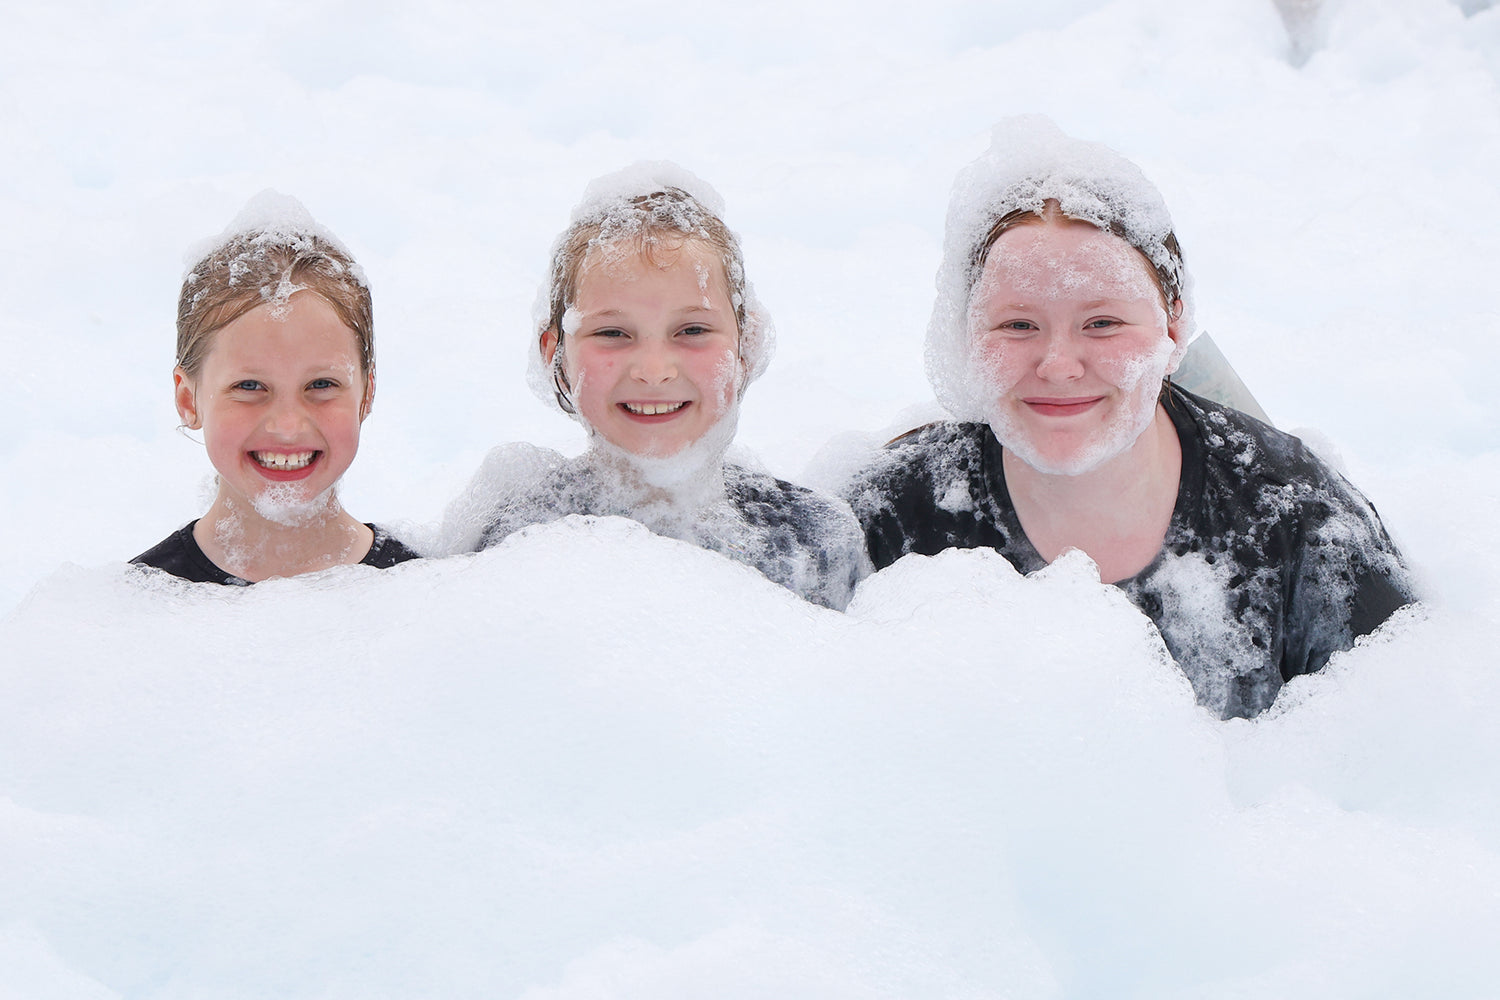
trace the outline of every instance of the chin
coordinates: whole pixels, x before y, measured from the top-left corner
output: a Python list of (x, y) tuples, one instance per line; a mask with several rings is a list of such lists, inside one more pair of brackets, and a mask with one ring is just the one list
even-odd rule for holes
[(988, 422), (994, 434), (1004, 447), (1031, 468), (1046, 475), (1075, 477), (1094, 472), (1128, 451), (1150, 425), (1154, 412), (1154, 401), (1152, 407), (1134, 420), (1117, 418), (1082, 441), (1040, 441), (1009, 410), (992, 413)]
[(1045, 452), (1034, 447), (1031, 441), (1019, 440), (1011, 442), (1001, 442), (1018, 458), (1036, 471), (1049, 475), (1070, 477), (1084, 475), (1097, 469), (1121, 453), (1124, 449), (1086, 448), (1064, 453)]

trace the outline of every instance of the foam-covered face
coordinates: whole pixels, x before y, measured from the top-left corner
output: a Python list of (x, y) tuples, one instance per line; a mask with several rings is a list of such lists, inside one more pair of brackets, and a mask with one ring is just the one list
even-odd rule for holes
[(261, 304), (217, 331), (196, 379), (176, 371), (176, 402), (185, 426), (202, 429), (209, 458), (220, 476), (220, 498), (244, 500), (257, 508), (305, 504), (329, 493), (354, 459), (372, 385), (362, 374), (356, 337), (326, 300), (310, 291), (298, 291), (283, 303)]
[[(577, 411), (592, 431), (627, 453), (650, 458), (672, 457), (701, 439), (734, 410), (742, 378), (736, 321), (721, 261), (711, 249), (691, 239), (675, 247), (662, 247), (648, 260), (628, 245), (591, 249), (581, 268), (575, 302), (565, 318), (564, 368)], [(550, 330), (542, 338), (542, 351), (549, 364), (558, 343)]]
[(1091, 471), (1128, 449), (1152, 422), (1162, 380), (1176, 365), (1184, 348), (1180, 320), (1170, 321), (1146, 259), (1125, 241), (1085, 222), (1050, 220), (1009, 229), (996, 240), (971, 294), (968, 318), (972, 369), (988, 401), (988, 420), (1001, 443), (1032, 467), (1049, 474), (1076, 475)]

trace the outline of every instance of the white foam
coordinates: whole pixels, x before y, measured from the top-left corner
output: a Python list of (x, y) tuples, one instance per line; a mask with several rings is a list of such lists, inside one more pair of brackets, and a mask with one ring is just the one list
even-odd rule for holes
[[(1169, 255), (1162, 241), (1172, 230), (1171, 218), (1159, 192), (1130, 161), (1100, 144), (1071, 139), (1043, 116), (1019, 116), (995, 125), (989, 150), (959, 173), (953, 184), (945, 228), (943, 255), (937, 277), (937, 295), (928, 328), (926, 348), (927, 375), (940, 402), (958, 419), (982, 420), (988, 407), (984, 389), (973, 377), (968, 323), (971, 291), (978, 276), (972, 265), (973, 254), (996, 219), (1014, 209), (1041, 211), (1048, 200), (1058, 201), (1064, 214), (1107, 228), (1112, 222), (1122, 226), (1129, 239), (1159, 266), (1168, 267)], [(1190, 276), (1183, 273), (1184, 342), (1196, 332)]]

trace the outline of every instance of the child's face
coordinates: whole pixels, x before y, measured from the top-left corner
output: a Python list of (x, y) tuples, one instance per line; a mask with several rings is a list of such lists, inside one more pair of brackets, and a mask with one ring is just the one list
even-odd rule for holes
[[(649, 457), (671, 457), (698, 440), (734, 407), (741, 378), (737, 325), (720, 259), (710, 248), (691, 240), (661, 249), (653, 262), (626, 248), (590, 251), (583, 264), (571, 318), (576, 317), (578, 326), (566, 334), (564, 366), (578, 411), (593, 430), (626, 452)], [(557, 341), (550, 331), (542, 340), (543, 355), (549, 362)]]
[(372, 382), (361, 374), (358, 341), (327, 301), (310, 291), (298, 291), (282, 306), (260, 305), (217, 331), (196, 380), (177, 370), (176, 401), (185, 426), (202, 429), (209, 456), (220, 477), (220, 494), (252, 502), (273, 486), (301, 501), (311, 500), (333, 487), (354, 459)]
[(971, 297), (969, 318), (975, 366), (993, 398), (988, 419), (1002, 443), (1035, 468), (1051, 474), (1077, 475), (1090, 470), (1128, 449), (1153, 419), (1162, 380), (1180, 355), (1181, 322), (1168, 316), (1146, 259), (1127, 242), (1086, 222), (1050, 221), (1011, 228), (996, 240)]

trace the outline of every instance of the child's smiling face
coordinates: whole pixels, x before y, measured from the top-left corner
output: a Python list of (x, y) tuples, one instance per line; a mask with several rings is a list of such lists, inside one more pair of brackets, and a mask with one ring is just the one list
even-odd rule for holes
[[(739, 333), (720, 258), (699, 241), (687, 240), (656, 248), (650, 260), (626, 245), (591, 250), (582, 265), (575, 303), (567, 316), (563, 365), (575, 406), (589, 427), (612, 444), (632, 454), (656, 458), (671, 457), (701, 438), (735, 407), (742, 373), (738, 349)], [(549, 331), (542, 336), (542, 353), (549, 364), (557, 347), (556, 332)]]
[(1164, 375), (1175, 367), (1184, 346), (1180, 318), (1170, 320), (1146, 259), (1127, 242), (1086, 222), (1053, 220), (1011, 228), (996, 240), (971, 296), (969, 320), (974, 366), (991, 396), (988, 419), (1001, 442), (1035, 469), (1052, 474), (1075, 475), (1092, 470), (1130, 447), (1152, 420)]
[(362, 372), (356, 337), (325, 299), (310, 291), (297, 291), (284, 304), (257, 306), (214, 333), (211, 346), (196, 377), (175, 372), (177, 409), (186, 427), (203, 429), (207, 452), (220, 478), (220, 496), (252, 503), (275, 486), (278, 494), (306, 503), (331, 489), (353, 461), (373, 384)]

